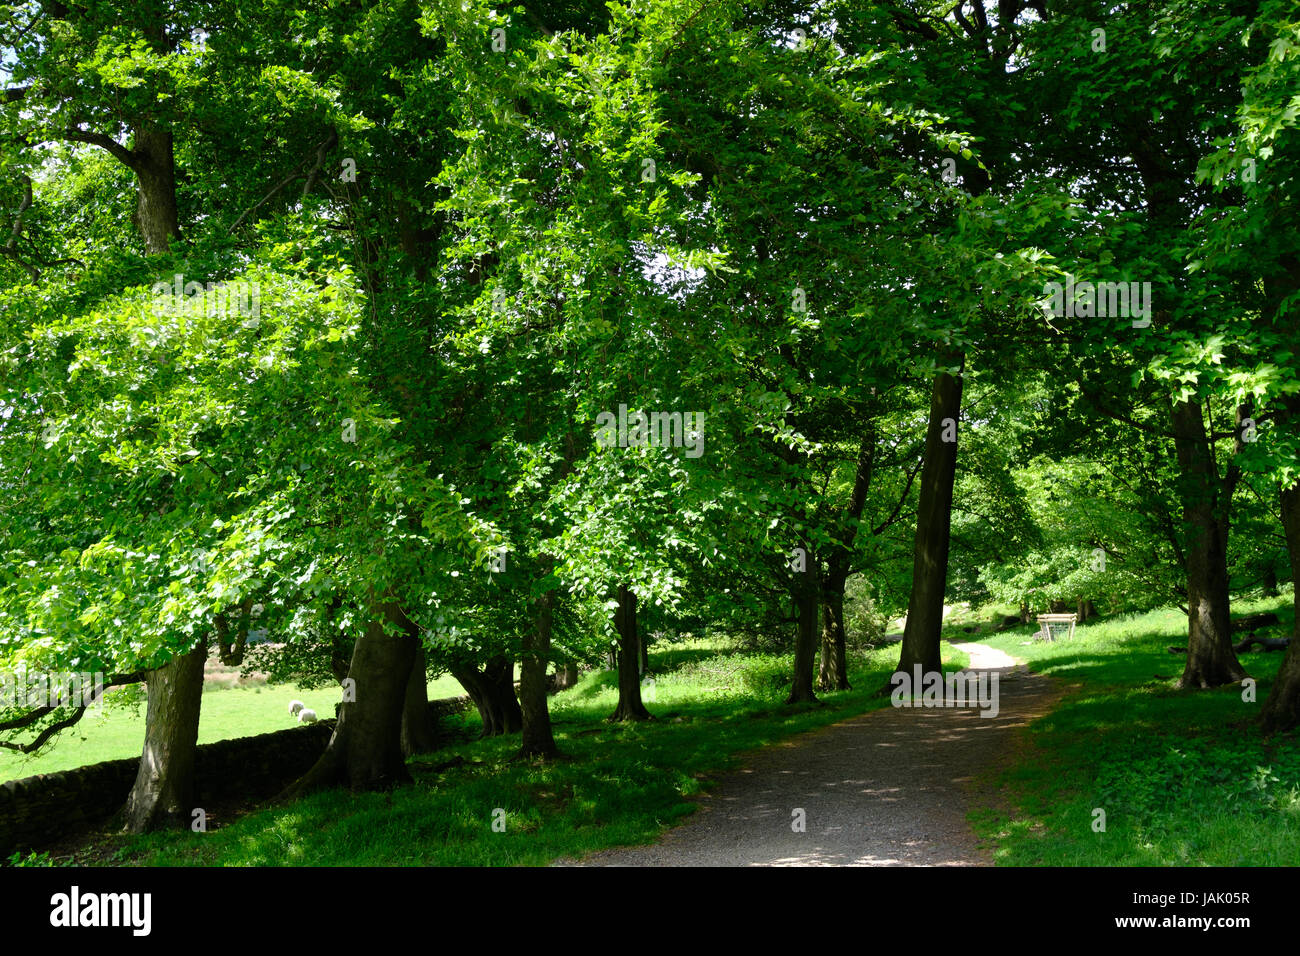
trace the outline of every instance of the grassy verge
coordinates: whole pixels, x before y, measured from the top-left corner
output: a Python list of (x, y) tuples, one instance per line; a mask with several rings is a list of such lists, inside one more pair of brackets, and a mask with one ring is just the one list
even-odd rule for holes
[[(689, 646), (652, 654), (651, 667), (657, 675), (650, 707), (657, 721), (617, 726), (604, 721), (617, 702), (612, 673), (590, 673), (573, 689), (552, 699), (556, 738), (567, 759), (547, 765), (511, 761), (518, 736), (460, 744), (411, 762), (415, 784), (387, 794), (320, 793), (289, 805), (261, 810), (205, 834), (169, 833), (133, 838), (104, 836), (80, 861), (169, 865), (535, 865), (611, 847), (647, 843), (694, 808), (690, 800), (707, 786), (706, 776), (734, 766), (740, 753), (875, 707), (888, 706), (888, 697), (876, 697), (897, 658), (896, 644), (859, 656), (850, 671), (854, 690), (821, 695), (821, 704), (789, 707), (780, 703), (788, 690), (790, 660), (784, 656), (721, 652), (715, 647)], [(965, 665), (965, 656), (945, 648), (947, 666)], [(504, 821), (504, 833), (493, 829), (494, 821)], [(477, 720), (465, 717), (467, 727), (474, 730)]]
[[(1233, 686), (1210, 691), (1178, 691), (1172, 687), (1186, 660), (1167, 647), (1186, 645), (1186, 617), (1174, 609), (1081, 624), (1071, 642), (1033, 643), (1031, 625), (992, 635), (955, 632), (951, 636), (981, 641), (1027, 661), (1032, 670), (1063, 679), (1077, 688), (1058, 709), (1032, 726), (1023, 759), (1008, 771), (991, 773), (986, 785), (1006, 787), (1019, 810), (1012, 815), (987, 810), (971, 819), (981, 837), (997, 841), (999, 865), (1111, 866), (1178, 865), (1300, 865), (1300, 741), (1295, 733), (1265, 740), (1251, 721), (1266, 696), (1283, 654), (1248, 652), (1239, 657), (1257, 684), (1254, 703), (1243, 700), (1243, 687)], [(1292, 616), (1290, 598), (1234, 604), (1234, 615), (1274, 610), (1283, 623), (1267, 632), (1274, 637), (1290, 633)], [(1104, 833), (1093, 827), (1104, 810)]]

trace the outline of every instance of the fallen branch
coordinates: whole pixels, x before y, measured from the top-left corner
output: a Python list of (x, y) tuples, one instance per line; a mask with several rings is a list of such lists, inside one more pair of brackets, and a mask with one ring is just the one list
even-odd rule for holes
[(1290, 638), (1279, 638), (1257, 637), (1251, 633), (1247, 638), (1232, 646), (1235, 652), (1240, 653), (1247, 651), (1254, 644), (1258, 644), (1266, 651), (1285, 649), (1290, 645)]
[(1275, 613), (1270, 612), (1250, 615), (1231, 621), (1231, 628), (1232, 632), (1253, 632), (1261, 628), (1278, 625), (1280, 621)]

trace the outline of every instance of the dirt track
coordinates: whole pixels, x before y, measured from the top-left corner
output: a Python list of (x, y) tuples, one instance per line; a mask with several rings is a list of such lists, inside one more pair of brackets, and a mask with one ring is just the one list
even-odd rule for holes
[[(992, 865), (991, 850), (979, 846), (964, 817), (971, 806), (990, 804), (993, 797), (972, 792), (973, 778), (1012, 760), (1018, 728), (1049, 711), (1062, 692), (1050, 679), (1033, 675), (1002, 653), (975, 643), (954, 645), (971, 656), (971, 670), (996, 670), (999, 676), (999, 711), (996, 717), (980, 717), (978, 709), (886, 708), (807, 733), (749, 755), (742, 769), (722, 776), (687, 822), (650, 846), (601, 852), (583, 859), (580, 865), (683, 866), (806, 865)], [(805, 832), (794, 831), (795, 809), (805, 811)]]

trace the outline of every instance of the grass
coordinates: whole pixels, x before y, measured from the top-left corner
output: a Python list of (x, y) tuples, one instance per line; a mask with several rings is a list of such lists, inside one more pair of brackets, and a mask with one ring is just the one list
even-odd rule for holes
[[(790, 659), (786, 655), (742, 654), (694, 645), (651, 654), (651, 670), (657, 675), (649, 708), (659, 719), (639, 724), (607, 724), (618, 697), (613, 673), (590, 672), (573, 689), (551, 699), (555, 736), (566, 759), (549, 763), (513, 761), (518, 735), (460, 744), (410, 762), (415, 784), (382, 794), (353, 794), (339, 789), (315, 794), (288, 805), (265, 808), (205, 834), (174, 832), (132, 838), (106, 835), (86, 853), (83, 862), (125, 862), (152, 865), (338, 865), (361, 866), (430, 865), (537, 865), (610, 847), (648, 843), (694, 808), (691, 799), (705, 790), (706, 776), (736, 765), (738, 754), (888, 703), (888, 696), (876, 696), (897, 659), (897, 645), (858, 655), (850, 669), (854, 690), (822, 694), (820, 704), (787, 706), (782, 702), (788, 690)], [(953, 668), (967, 663), (965, 656), (946, 648), (945, 664)], [(477, 718), (463, 717), (464, 728), (477, 730)], [(493, 830), (493, 821), (503, 821), (504, 831)]]
[[(0, 781), (60, 771), (109, 760), (139, 757), (145, 732), (145, 702), (141, 694), (129, 693), (116, 695), (115, 702), (106, 701), (101, 715), (87, 714), (77, 725), (57, 736), (37, 754), (27, 755), (0, 749)], [(331, 717), (340, 695), (338, 688), (306, 690), (293, 685), (258, 684), (230, 688), (216, 682), (205, 684), (198, 740), (200, 744), (286, 729), (296, 724), (286, 709), (290, 700), (297, 699), (323, 717)], [(442, 677), (428, 684), (430, 699), (461, 695), (465, 692), (453, 678)]]
[[(1021, 761), (1009, 770), (990, 773), (986, 786), (1007, 788), (1016, 812), (984, 811), (971, 817), (979, 836), (996, 841), (999, 865), (1104, 866), (1300, 866), (1300, 741), (1294, 733), (1265, 740), (1252, 723), (1281, 661), (1282, 653), (1247, 652), (1239, 657), (1257, 684), (1254, 703), (1243, 700), (1243, 688), (1236, 685), (1208, 691), (1179, 691), (1173, 687), (1186, 659), (1166, 648), (1186, 644), (1186, 616), (1176, 608), (1082, 624), (1071, 641), (1033, 642), (1031, 625), (995, 634), (963, 634), (1025, 660), (1034, 671), (1067, 681), (1075, 689), (1055, 711), (1032, 726)], [(1234, 604), (1234, 615), (1274, 610), (1283, 623), (1269, 632), (1272, 637), (1290, 633), (1292, 616), (1290, 597)], [(1099, 810), (1104, 812), (1105, 832), (1093, 830)]]
[[(614, 726), (604, 721), (616, 703), (615, 677), (609, 672), (591, 672), (573, 689), (551, 699), (556, 738), (567, 759), (547, 764), (512, 761), (518, 736), (460, 744), (410, 762), (416, 784), (385, 794), (319, 793), (292, 804), (261, 809), (204, 834), (167, 833), (131, 838), (104, 834), (76, 856), (78, 862), (121, 862), (168, 865), (536, 865), (616, 846), (646, 844), (691, 811), (709, 776), (735, 766), (741, 753), (888, 703), (877, 695), (896, 659), (896, 645), (859, 655), (850, 669), (855, 690), (821, 695), (820, 705), (785, 706), (790, 661), (787, 655), (731, 652), (716, 641), (658, 649), (650, 658), (656, 682), (646, 702), (658, 721)], [(1068, 641), (1036, 642), (1033, 624), (998, 632), (968, 611), (955, 619), (945, 636), (994, 646), (1070, 686), (1070, 694), (1052, 713), (1031, 725), (1014, 766), (990, 769), (982, 786), (1005, 793), (1011, 810), (983, 809), (970, 817), (978, 835), (994, 844), (997, 864), (1035, 866), (1300, 865), (1300, 741), (1294, 733), (1265, 740), (1251, 721), (1267, 693), (1283, 654), (1248, 652), (1240, 657), (1258, 684), (1254, 703), (1236, 685), (1206, 692), (1174, 689), (1185, 658), (1166, 649), (1186, 642), (1186, 616), (1171, 609), (1088, 622)], [(205, 715), (220, 716), (216, 701), (271, 700), (266, 718), (283, 727), (285, 694), (220, 691), (205, 696)], [(1275, 611), (1283, 622), (1272, 633), (1291, 632), (1290, 598), (1237, 603), (1235, 614)], [(967, 658), (945, 645), (945, 665), (963, 666)], [(477, 732), (477, 717), (455, 717), (464, 732)]]

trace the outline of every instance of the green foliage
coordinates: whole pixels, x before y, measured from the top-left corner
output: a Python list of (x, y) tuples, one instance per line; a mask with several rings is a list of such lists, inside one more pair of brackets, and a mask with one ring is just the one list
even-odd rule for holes
[[(774, 703), (787, 680), (796, 554), (828, 585), (845, 579), (847, 635), (855, 648), (874, 647), (910, 598), (930, 381), (961, 365), (964, 382), (947, 601), (1034, 608), (1086, 600), (1112, 614), (1185, 601), (1196, 491), (1173, 444), (1171, 409), (1195, 404), (1230, 540), (1232, 593), (1251, 594), (1289, 576), (1272, 503), (1300, 461), (1300, 364), (1296, 348), (1300, 24), (1288, 0), (1211, 7), (1189, 0), (1111, 6), (1073, 0), (1003, 23), (1005, 5), (717, 2), (493, 4), (482, 1), (295, 5), (214, 0), (155, 5), (109, 1), (0, 9), (0, 41), (8, 68), (0, 142), (0, 667), (137, 673), (234, 629), (267, 631), (281, 647), (253, 649), (244, 665), (311, 688), (332, 686), (378, 607), (394, 601), (419, 629), (432, 673), (521, 654), (543, 595), (554, 604), (553, 658), (597, 662), (611, 641), (616, 587), (637, 594), (644, 632), (686, 630), (761, 654), (697, 658), (661, 681), (666, 696), (698, 689), (723, 706)], [(1209, 744), (1134, 753), (1150, 780), (1184, 781), (1205, 799), (1250, 804), (1241, 775), (1292, 764)], [(1043, 312), (1047, 281), (1149, 282), (1151, 318)], [(700, 416), (700, 444), (601, 448), (596, 423), (621, 408)], [(1120, 666), (1105, 644), (1134, 636), (1119, 622), (1066, 648), (1027, 652), (1058, 673)], [(255, 309), (162, 310), (173, 280), (255, 292)], [(1139, 816), (1159, 817), (1161, 792), (1118, 773), (1105, 784)], [(539, 781), (511, 775), (527, 828), (549, 825)], [(639, 768), (615, 777), (669, 815), (677, 798)], [(581, 795), (578, 778), (564, 780), (580, 813), (623, 801), (608, 791)], [(175, 206), (177, 227), (159, 240), (145, 224)], [(442, 838), (475, 825), (453, 801)]]
[(70, 861), (57, 861), (51, 857), (48, 851), (37, 852), (32, 850), (24, 856), (21, 852), (15, 852), (10, 855), (4, 865), (12, 867), (39, 867), (70, 866), (75, 865)]
[(784, 699), (788, 692), (790, 663), (787, 656), (771, 654), (740, 654), (733, 652), (688, 663), (656, 681), (656, 688), (672, 688), (676, 685), (697, 685), (709, 699), (720, 698), (747, 699), (772, 704)]
[(866, 576), (856, 575), (846, 581), (844, 601), (844, 619), (847, 646), (857, 649), (871, 648), (881, 643), (889, 626), (890, 618), (872, 594)]

